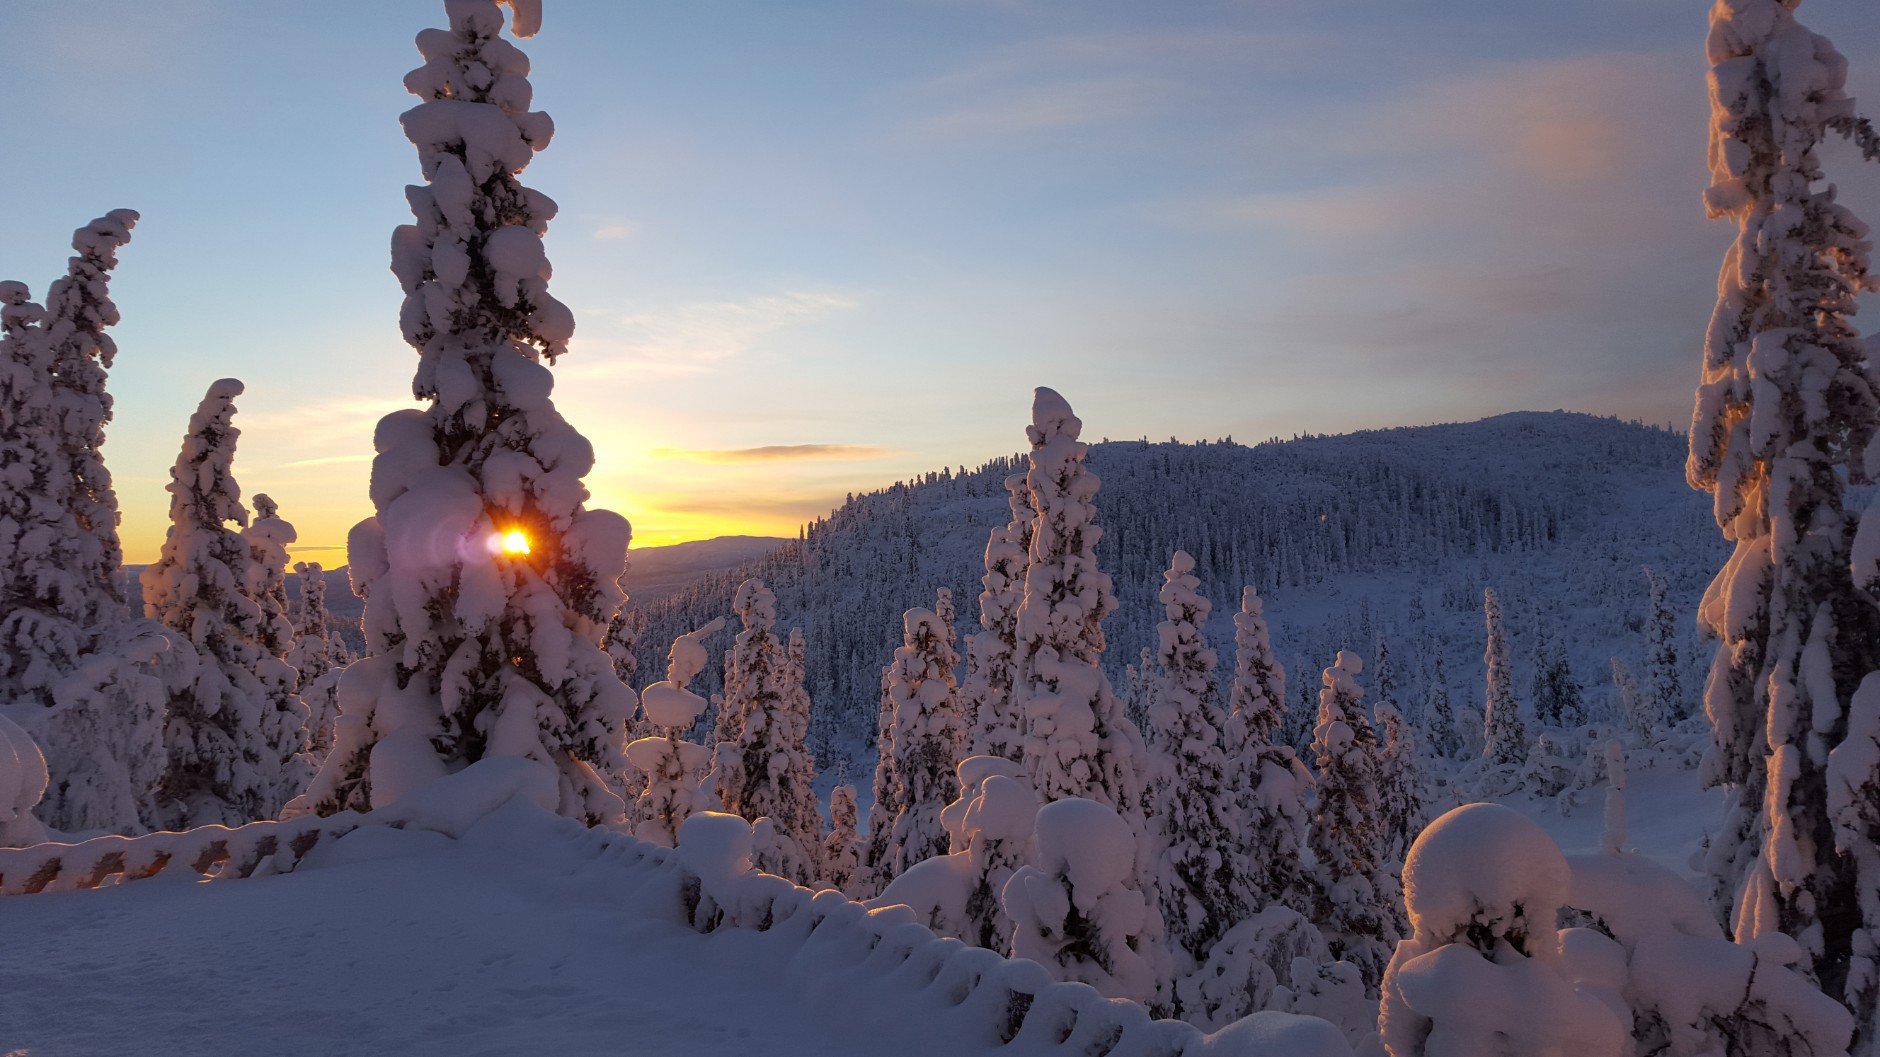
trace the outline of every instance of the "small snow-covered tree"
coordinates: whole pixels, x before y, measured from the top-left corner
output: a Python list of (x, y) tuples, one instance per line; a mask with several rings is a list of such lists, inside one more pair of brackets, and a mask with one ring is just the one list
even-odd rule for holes
[(1645, 702), (1655, 730), (1662, 732), (1683, 720), (1686, 714), (1677, 647), (1677, 617), (1669, 602), (1668, 582), (1651, 567), (1643, 567), (1650, 595), (1650, 612), (1646, 625), (1647, 652), (1645, 667)]
[(1484, 608), (1487, 632), (1487, 643), (1484, 656), (1487, 694), (1483, 720), (1484, 738), (1483, 759), (1493, 769), (1511, 769), (1520, 767), (1527, 754), (1527, 735), (1514, 692), (1513, 674), (1499, 600), (1493, 588), (1484, 592)]
[(300, 587), (300, 604), (297, 610), (293, 645), (286, 659), (298, 674), (297, 693), (308, 710), (307, 730), (309, 762), (316, 771), (331, 749), (334, 726), (338, 716), (338, 679), (348, 659), (345, 645), (330, 623), (325, 603), (324, 571), (318, 562), (303, 562), (294, 565)]
[[(1687, 477), (1693, 487), (1713, 493), (1715, 520), (1735, 549), (1702, 598), (1698, 620), (1719, 642), (1703, 697), (1714, 740), (1702, 770), (1706, 782), (1731, 788), (1725, 823), (1713, 837), (1707, 860), (1739, 940), (1780, 932), (1797, 940), (1826, 990), (1846, 995), (1863, 1022), (1856, 1053), (1880, 1053), (1880, 985), (1875, 938), (1880, 935), (1880, 877), (1862, 877), (1862, 860), (1847, 847), (1830, 773), (1856, 722), (1856, 688), (1880, 666), (1880, 610), (1860, 593), (1851, 566), (1857, 529), (1847, 490), (1880, 477), (1880, 375), (1852, 320), (1858, 294), (1874, 289), (1867, 228), (1826, 187), (1817, 148), (1827, 134), (1865, 131), (1864, 149), (1873, 157), (1873, 130), (1855, 119), (1845, 88), (1847, 62), (1828, 41), (1796, 22), (1794, 0), (1720, 0), (1712, 9), (1708, 41), (1711, 102), (1709, 216), (1733, 221), (1738, 233), (1723, 262), (1693, 415)], [(1869, 802), (1880, 798), (1880, 775), (1870, 770), (1855, 782)]]
[(1007, 525), (992, 530), (984, 554), (985, 570), (979, 602), (982, 631), (969, 636), (967, 644), (967, 676), (960, 690), (961, 710), (969, 724), (971, 750), (975, 754), (994, 755), (1017, 761), (1022, 759), (1024, 720), (1014, 707), (1013, 682), (1016, 672), (1016, 624), (1018, 608), (1023, 599), (1035, 513), (1024, 474), (1012, 474), (1004, 480), (1010, 515)]
[(641, 839), (668, 847), (676, 846), (680, 830), (687, 818), (706, 807), (707, 793), (702, 787), (713, 750), (681, 738), (705, 710), (708, 702), (689, 690), (689, 682), (705, 668), (707, 656), (702, 640), (724, 627), (722, 617), (676, 639), (669, 651), (666, 679), (648, 686), (640, 696), (649, 724), (657, 733), (628, 743), (625, 755), (646, 778), (636, 806), (634, 834)]
[(736, 719), (736, 740), (718, 747), (717, 793), (725, 811), (751, 820), (769, 818), (774, 835), (758, 843), (758, 868), (804, 885), (813, 881), (822, 838), (820, 813), (812, 786), (814, 773), (806, 745), (809, 712), (799, 673), (792, 677), (792, 658), (775, 633), (775, 596), (760, 579), (747, 579), (740, 587), (733, 605), (744, 626), (727, 656), (724, 709)]
[(1631, 1050), (1627, 1027), (1600, 995), (1571, 977), (1564, 966), (1555, 915), (1567, 901), (1572, 879), (1568, 864), (1546, 833), (1519, 813), (1496, 804), (1471, 804), (1453, 810), (1431, 825), (1418, 839), (1403, 870), (1414, 934), (1397, 946), (1384, 979), (1379, 1031), (1389, 1057), (1474, 1057), (1478, 1055), (1572, 1054), (1576, 1057), (1625, 1057)]
[[(172, 699), (164, 731), (168, 760), (159, 795), (171, 824), (240, 823), (275, 817), (298, 783), (297, 756), (305, 750), (306, 709), (292, 691), (296, 674), (274, 649), (285, 652), (284, 619), (247, 593), (268, 579), (255, 573), (251, 543), (228, 524), (246, 525), (249, 519), (231, 470), (239, 430), (232, 425), (235, 398), (244, 391), (240, 381), (225, 379), (214, 382), (193, 417), (171, 477), (171, 523), (158, 561), (140, 574), (146, 614), (190, 641), (202, 658), (192, 685)], [(267, 533), (292, 539), (292, 531), (276, 526)]]
[(1313, 910), (1311, 888), (1305, 875), (1303, 853), (1310, 814), (1311, 776), (1290, 745), (1280, 743), (1286, 712), (1286, 675), (1274, 655), (1260, 597), (1252, 586), (1243, 587), (1240, 610), (1234, 615), (1236, 660), (1225, 739), (1230, 755), (1232, 795), (1239, 821), (1237, 859), (1231, 874), (1241, 903), (1253, 910), (1280, 904), (1306, 915)]
[(824, 840), (822, 860), (822, 883), (843, 893), (853, 899), (864, 897), (861, 868), (862, 842), (858, 832), (859, 814), (856, 789), (852, 783), (841, 782), (832, 789), (830, 803), (831, 828)]
[(1536, 718), (1540, 724), (1557, 727), (1579, 727), (1585, 720), (1580, 686), (1573, 675), (1564, 644), (1557, 637), (1549, 636), (1536, 651), (1533, 695)]
[(1213, 944), (1249, 911), (1235, 877), (1241, 851), (1237, 805), (1230, 782), (1222, 730), (1224, 719), (1214, 678), (1219, 659), (1202, 634), (1212, 606), (1200, 592), (1193, 557), (1177, 549), (1166, 572), (1159, 598), (1166, 618), (1157, 627), (1159, 672), (1149, 712), (1150, 784), (1148, 794), (1148, 818), (1152, 840), (1160, 854), (1151, 878), (1169, 938), (1199, 964)]
[(893, 747), (895, 709), (887, 669), (881, 672), (877, 727), (877, 762), (873, 778), (872, 797), (863, 861), (867, 890), (872, 893), (880, 893), (898, 873), (900, 858), (894, 844), (894, 820), (899, 812), (899, 795), (898, 758)]
[(890, 853), (894, 856), (893, 875), (898, 875), (915, 863), (947, 853), (948, 837), (940, 819), (941, 811), (960, 796), (955, 771), (965, 733), (959, 714), (953, 671), (959, 659), (952, 644), (950, 593), (942, 588), (937, 601), (937, 611), (917, 608), (903, 614), (904, 642), (883, 674), (894, 711), (892, 736), (895, 788)]
[(1429, 742), (1433, 751), (1440, 757), (1454, 758), (1461, 754), (1461, 739), (1457, 725), (1457, 719), (1450, 701), (1448, 681), (1449, 677), (1445, 657), (1441, 651), (1437, 651), (1429, 684), (1427, 700), (1424, 713)]
[(1622, 657), (1615, 656), (1610, 659), (1615, 692), (1618, 696), (1620, 713), (1629, 729), (1641, 740), (1648, 740), (1654, 733), (1654, 725), (1648, 712), (1636, 678), (1630, 666)]
[[(549, 116), (529, 110), (528, 58), (501, 36), (505, 18), (496, 0), (449, 0), (449, 29), (428, 29), (417, 37), (424, 63), (404, 80), (419, 102), (400, 119), (418, 153), (425, 182), (406, 191), (415, 219), (393, 235), (392, 267), (406, 295), (399, 322), (419, 357), (412, 392), (426, 407), (395, 411), (378, 422), (371, 486), (375, 514), (352, 530), (348, 554), (356, 589), (364, 595), (368, 657), (348, 668), (334, 749), (301, 805), (321, 813), (388, 803), (435, 778), (493, 756), (529, 759), (557, 776), (560, 813), (594, 825), (621, 819), (624, 803), (604, 777), (623, 770), (623, 728), (634, 710), (634, 693), (617, 679), (601, 641), (619, 606), (630, 528), (620, 515), (585, 507), (594, 448), (553, 406), (551, 364), (568, 349), (573, 314), (547, 291), (550, 268), (541, 242), (556, 205), (516, 178), (553, 133)], [(530, 36), (539, 27), (539, 2), (513, 0), (515, 35)]]
[(1387, 855), (1378, 778), (1379, 764), (1376, 734), (1366, 714), (1356, 676), (1362, 672), (1362, 661), (1355, 655), (1341, 650), (1333, 667), (1324, 670), (1312, 747), (1317, 763), (1317, 798), (1309, 839), (1315, 862), (1317, 897), (1313, 920), (1321, 926), (1333, 955), (1359, 967), (1368, 988), (1376, 988), (1392, 948), (1403, 932), (1398, 882)]
[(1414, 732), (1396, 707), (1380, 701), (1375, 711), (1384, 729), (1384, 740), (1379, 758), (1378, 811), (1383, 831), (1385, 860), (1400, 863), (1414, 839), (1428, 820), (1428, 806), (1432, 798), (1428, 777), (1422, 762)]

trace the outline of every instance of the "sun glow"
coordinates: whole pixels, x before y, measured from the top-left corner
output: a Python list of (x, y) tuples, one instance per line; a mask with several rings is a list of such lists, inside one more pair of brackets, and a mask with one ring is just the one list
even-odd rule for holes
[(530, 542), (527, 536), (520, 530), (511, 530), (501, 538), (501, 549), (506, 553), (516, 555), (526, 555), (530, 553)]

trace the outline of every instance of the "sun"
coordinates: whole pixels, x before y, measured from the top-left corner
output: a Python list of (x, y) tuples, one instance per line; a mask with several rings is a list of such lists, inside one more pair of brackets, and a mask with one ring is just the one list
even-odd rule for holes
[(531, 549), (529, 540), (525, 533), (520, 530), (511, 530), (501, 538), (501, 549), (506, 553), (517, 555), (528, 555)]

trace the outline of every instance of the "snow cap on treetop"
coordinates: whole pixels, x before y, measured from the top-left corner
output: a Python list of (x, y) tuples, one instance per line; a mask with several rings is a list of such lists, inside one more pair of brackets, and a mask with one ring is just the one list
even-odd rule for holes
[(1034, 447), (1042, 445), (1047, 439), (1058, 436), (1065, 436), (1074, 441), (1080, 436), (1082, 423), (1066, 400), (1054, 390), (1047, 387), (1039, 387), (1035, 389), (1032, 413), (1032, 425), (1027, 428), (1027, 432)]
[(1565, 858), (1548, 834), (1526, 816), (1499, 804), (1475, 803), (1455, 808), (1432, 823), (1415, 841), (1405, 861), (1403, 876), (1406, 906), (1418, 940), (1428, 950), (1453, 942), (1469, 942), (1471, 934), (1483, 929), (1492, 940), (1508, 940), (1533, 956), (1547, 958), (1558, 951), (1557, 912), (1568, 898), (1572, 875)]

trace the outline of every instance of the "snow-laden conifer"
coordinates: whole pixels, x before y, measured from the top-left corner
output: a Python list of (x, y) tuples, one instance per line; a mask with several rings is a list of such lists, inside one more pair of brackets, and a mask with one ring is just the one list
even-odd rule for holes
[(862, 884), (862, 842), (858, 832), (859, 814), (856, 789), (852, 783), (841, 782), (832, 789), (830, 803), (831, 828), (824, 840), (821, 862), (821, 883), (854, 899), (866, 897)]
[(708, 747), (683, 740), (682, 736), (704, 712), (708, 702), (689, 690), (689, 682), (705, 668), (707, 656), (702, 640), (724, 627), (722, 617), (676, 639), (670, 649), (665, 680), (649, 685), (640, 696), (652, 734), (627, 744), (626, 757), (645, 778), (633, 816), (635, 837), (668, 847), (676, 846), (680, 829), (687, 818), (706, 807), (707, 793), (702, 787), (713, 750)]
[(1014, 707), (1013, 685), (1016, 669), (1016, 624), (1018, 608), (1023, 598), (1035, 514), (1024, 474), (1011, 474), (1004, 480), (1010, 515), (1007, 525), (991, 530), (984, 557), (985, 570), (979, 602), (982, 631), (967, 638), (967, 676), (961, 687), (961, 709), (970, 726), (970, 748), (973, 754), (994, 755), (1017, 761), (1022, 759), (1024, 720)]
[(612, 663), (617, 677), (628, 686), (633, 686), (637, 675), (637, 659), (635, 653), (639, 638), (645, 631), (647, 623), (644, 611), (638, 608), (627, 608), (624, 604), (609, 625), (605, 640), (605, 647)]
[(1148, 749), (1151, 762), (1148, 811), (1151, 839), (1159, 854), (1151, 879), (1169, 937), (1196, 963), (1203, 961), (1212, 945), (1250, 910), (1235, 877), (1241, 868), (1241, 820), (1229, 776), (1222, 729), (1225, 721), (1214, 679), (1219, 660), (1202, 633), (1212, 607), (1200, 591), (1191, 555), (1177, 549), (1166, 572), (1159, 598), (1166, 618), (1157, 627), (1159, 673), (1149, 711)]
[(32, 302), (25, 284), (0, 281), (0, 700), (44, 705), (45, 711), (18, 715), (42, 751), (51, 776), (36, 816), (57, 829), (129, 831), (155, 823), (152, 793), (162, 765), (160, 718), (168, 681), (180, 682), (194, 663), (186, 648), (149, 621), (129, 620), (121, 587), (117, 505), (101, 449), (113, 406), (105, 378), (117, 350), (105, 330), (120, 319), (109, 295), (109, 278), (138, 214), (118, 209), (74, 232), (67, 274), (51, 286), (46, 308)]
[(1686, 714), (1677, 647), (1677, 617), (1670, 604), (1668, 582), (1652, 568), (1646, 566), (1643, 570), (1647, 580), (1650, 598), (1650, 611), (1646, 625), (1647, 652), (1645, 666), (1644, 702), (1654, 730), (1661, 734), (1684, 719)]
[(294, 564), (300, 587), (300, 598), (295, 620), (293, 645), (286, 659), (298, 674), (297, 693), (308, 710), (307, 731), (307, 759), (316, 771), (330, 751), (338, 712), (338, 679), (350, 658), (348, 649), (331, 622), (325, 603), (325, 581), (322, 566), (315, 561)]
[(959, 714), (954, 672), (959, 658), (953, 647), (950, 592), (942, 588), (936, 606), (946, 614), (922, 608), (908, 610), (903, 617), (904, 639), (884, 673), (894, 713), (892, 739), (895, 808), (888, 852), (894, 859), (891, 875), (898, 875), (915, 863), (947, 853), (949, 840), (940, 816), (945, 806), (960, 797), (955, 770), (965, 733)]
[[(1720, 0), (1712, 9), (1707, 48), (1711, 98), (1709, 215), (1733, 221), (1738, 233), (1723, 262), (1694, 410), (1687, 475), (1692, 486), (1713, 493), (1715, 519), (1735, 549), (1702, 598), (1699, 622), (1720, 640), (1703, 697), (1714, 737), (1702, 771), (1707, 782), (1731, 788), (1726, 820), (1712, 841), (1707, 860), (1740, 940), (1779, 931), (1795, 939), (1828, 993), (1845, 993), (1864, 1029), (1853, 1048), (1859, 1055), (1880, 1052), (1880, 985), (1872, 942), (1880, 927), (1880, 886), (1848, 848), (1831, 785), (1832, 751), (1867, 756), (1853, 735), (1857, 686), (1880, 666), (1880, 611), (1860, 594), (1849, 569), (1856, 526), (1846, 504), (1847, 486), (1873, 480), (1868, 452), (1880, 430), (1880, 377), (1852, 320), (1858, 293), (1873, 289), (1867, 227), (1841, 204), (1825, 178), (1816, 149), (1829, 132), (1856, 131), (1852, 102), (1844, 91), (1848, 63), (1829, 42), (1795, 21), (1795, 0)], [(1880, 799), (1880, 775), (1869, 769), (1854, 782), (1855, 799)]]
[(1484, 592), (1484, 607), (1487, 643), (1484, 656), (1486, 675), (1486, 699), (1483, 722), (1484, 738), (1483, 758), (1491, 770), (1517, 769), (1527, 757), (1527, 735), (1515, 696), (1513, 674), (1499, 600), (1493, 588)]
[[(213, 383), (192, 419), (171, 476), (171, 523), (158, 561), (140, 574), (146, 614), (190, 641), (202, 658), (192, 685), (172, 699), (164, 730), (168, 761), (159, 789), (165, 810), (174, 824), (239, 823), (275, 817), (297, 784), (296, 758), (305, 748), (306, 709), (292, 691), (296, 674), (274, 649), (281, 646), (284, 620), (248, 593), (268, 578), (256, 573), (251, 542), (229, 524), (246, 526), (249, 518), (231, 469), (239, 430), (232, 425), (235, 398), (244, 391), (240, 381), (225, 379)], [(271, 527), (270, 534), (292, 538), (291, 529)]]
[(1461, 738), (1449, 694), (1447, 663), (1443, 654), (1438, 650), (1433, 663), (1424, 715), (1428, 739), (1433, 752), (1439, 757), (1454, 758), (1461, 754)]
[[(549, 294), (542, 238), (556, 205), (516, 179), (553, 132), (548, 115), (532, 111), (527, 57), (501, 37), (504, 19), (496, 0), (449, 0), (449, 29), (426, 29), (417, 39), (425, 63), (405, 77), (405, 87), (422, 101), (400, 117), (418, 153), (425, 184), (406, 189), (415, 220), (393, 233), (391, 266), (406, 294), (400, 318), (404, 336), (420, 355), (412, 391), (426, 406), (391, 413), (377, 425), (371, 492), (376, 514), (352, 530), (348, 552), (355, 584), (366, 598), (365, 628), (369, 657), (347, 670), (334, 749), (304, 804), (322, 813), (389, 802), (432, 779), (492, 756), (527, 758), (557, 775), (561, 813), (593, 824), (619, 819), (624, 804), (604, 777), (622, 769), (623, 727), (633, 710), (633, 694), (616, 676), (600, 642), (619, 605), (630, 526), (615, 513), (585, 508), (593, 448), (555, 409), (549, 364), (565, 351), (574, 326), (571, 312)], [(539, 5), (514, 0), (516, 36), (531, 35), (539, 23)]]
[(1631, 667), (1622, 657), (1614, 656), (1610, 661), (1615, 692), (1618, 696), (1620, 715), (1628, 727), (1641, 742), (1649, 740), (1653, 734), (1654, 728), (1636, 677)]
[(893, 747), (895, 709), (887, 669), (881, 672), (877, 724), (877, 760), (873, 780), (871, 805), (863, 858), (864, 887), (871, 894), (879, 894), (897, 874), (901, 862), (893, 841), (895, 818), (899, 812), (899, 796), (898, 758)]
[(1239, 845), (1232, 878), (1240, 902), (1251, 910), (1280, 904), (1308, 914), (1313, 908), (1303, 860), (1313, 780), (1291, 746), (1280, 743), (1286, 713), (1286, 675), (1273, 653), (1262, 602), (1253, 586), (1243, 587), (1240, 610), (1234, 614), (1236, 653), (1225, 740), (1230, 756), (1232, 795), (1239, 822), (1236, 834)]
[(1393, 866), (1387, 855), (1378, 778), (1379, 764), (1376, 734), (1366, 714), (1356, 677), (1363, 671), (1359, 657), (1341, 650), (1333, 667), (1324, 670), (1312, 748), (1317, 764), (1317, 799), (1308, 841), (1314, 855), (1318, 896), (1313, 919), (1320, 925), (1334, 956), (1358, 966), (1368, 988), (1375, 988), (1402, 930), (1401, 897)]
[(752, 821), (768, 817), (775, 835), (758, 847), (758, 867), (805, 885), (813, 881), (822, 836), (820, 812), (812, 789), (813, 769), (805, 743), (808, 723), (807, 697), (798, 678), (791, 679), (789, 651), (775, 634), (775, 596), (760, 579), (748, 579), (740, 586), (734, 605), (743, 627), (726, 659), (724, 710), (735, 718), (736, 740), (718, 747), (717, 791), (724, 810)]
[(1379, 759), (1379, 815), (1383, 829), (1385, 860), (1400, 863), (1415, 838), (1427, 821), (1432, 792), (1414, 732), (1399, 710), (1390, 704), (1380, 702), (1375, 710), (1384, 733)]

